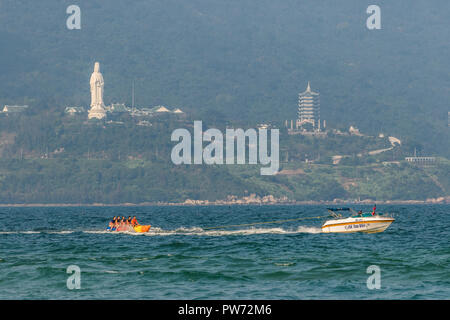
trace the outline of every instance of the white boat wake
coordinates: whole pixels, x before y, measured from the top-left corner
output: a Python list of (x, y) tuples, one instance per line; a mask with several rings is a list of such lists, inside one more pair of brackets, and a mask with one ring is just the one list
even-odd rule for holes
[(167, 230), (153, 226), (147, 233), (121, 232), (112, 232), (104, 230), (84, 230), (38, 231), (27, 230), (17, 231), (0, 231), (0, 234), (39, 234), (43, 233), (48, 234), (55, 234), (62, 235), (80, 232), (90, 234), (128, 235), (139, 236), (172, 236), (176, 235), (199, 236), (218, 236), (241, 235), (272, 234), (295, 234), (306, 233), (313, 234), (322, 233), (321, 228), (320, 227), (298, 226), (299, 227), (286, 229), (278, 227), (274, 228), (257, 228), (253, 227), (241, 229), (229, 230), (219, 229), (213, 230), (205, 230), (200, 227), (182, 227), (171, 230)]

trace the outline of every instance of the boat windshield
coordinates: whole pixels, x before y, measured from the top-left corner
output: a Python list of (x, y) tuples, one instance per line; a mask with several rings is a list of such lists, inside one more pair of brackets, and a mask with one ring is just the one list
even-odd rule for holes
[(343, 211), (351, 211), (351, 209), (349, 208), (327, 208), (327, 210), (332, 214), (330, 215), (336, 218), (339, 218), (343, 216), (338, 212)]
[[(362, 213), (361, 215), (359, 214), (355, 211), (350, 208), (327, 208), (328, 212), (329, 210), (331, 214), (333, 217), (339, 218), (343, 216), (339, 213), (342, 211), (347, 211), (351, 212), (351, 216), (352, 218), (365, 217), (372, 217), (372, 213)], [(381, 216), (382, 214), (383, 213), (378, 213), (375, 215)]]
[(352, 216), (352, 218), (365, 217), (372, 217), (372, 214), (370, 213), (362, 213), (361, 215), (357, 214)]

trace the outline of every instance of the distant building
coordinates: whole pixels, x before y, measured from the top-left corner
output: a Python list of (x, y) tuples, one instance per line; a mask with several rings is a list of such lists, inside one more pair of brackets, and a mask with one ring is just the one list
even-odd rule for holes
[(65, 113), (70, 114), (68, 115), (82, 114), (86, 112), (86, 110), (82, 107), (66, 107), (65, 109)]
[(413, 164), (418, 165), (432, 165), (436, 164), (437, 161), (435, 157), (419, 157), (415, 156), (413, 157), (406, 157), (405, 160), (406, 161)]
[[(176, 108), (171, 110), (167, 107), (160, 105), (152, 107), (130, 107), (132, 108), (126, 107), (124, 103), (118, 104), (119, 103), (106, 107), (106, 111), (111, 114), (128, 113), (133, 117), (151, 117), (167, 115), (172, 115), (183, 116), (186, 114), (180, 108)], [(145, 122), (143, 122), (146, 126)]]
[(272, 126), (270, 124), (266, 124), (263, 123), (259, 124), (257, 126), (258, 129), (268, 129)]
[(28, 107), (28, 105), (21, 105), (23, 106), (16, 105), (8, 106), (10, 105), (5, 105), (3, 109), (3, 112), (6, 113), (18, 113), (26, 111), (26, 110)]
[(153, 108), (152, 109), (153, 112), (161, 113), (165, 113), (165, 112), (169, 113), (170, 111), (170, 110), (163, 106), (157, 106)]
[(414, 156), (410, 157), (406, 157), (405, 160), (406, 161), (413, 164), (418, 165), (432, 165), (436, 163), (437, 161), (435, 157), (421, 156), (417, 156), (417, 152), (415, 147), (414, 152)]
[(320, 131), (320, 94), (317, 92), (313, 92), (310, 87), (309, 81), (307, 85), (306, 91), (299, 93), (298, 104), (298, 118), (296, 122), (296, 128), (304, 126), (307, 124), (311, 125), (314, 131)]
[(298, 101), (297, 118), (294, 126), (294, 120), (285, 120), (285, 126), (288, 130), (288, 134), (293, 135), (298, 135), (296, 134), (304, 135), (322, 137), (327, 136), (327, 132), (322, 130), (326, 128), (326, 123), (323, 119), (323, 125), (321, 125), (320, 112), (320, 94), (311, 90), (310, 82), (308, 82), (306, 90), (298, 95)]
[(126, 104), (120, 103), (114, 103), (106, 110), (112, 113), (122, 113), (129, 112), (129, 109), (124, 105)]
[(151, 108), (147, 107), (139, 108), (135, 108), (130, 111), (130, 113), (133, 117), (150, 116), (156, 116), (160, 115), (169, 114), (183, 115), (185, 114), (181, 109), (177, 108), (172, 111), (168, 108), (164, 106), (159, 105)]
[(359, 129), (353, 126), (350, 126), (349, 128), (349, 132), (351, 135), (364, 136), (360, 133)]

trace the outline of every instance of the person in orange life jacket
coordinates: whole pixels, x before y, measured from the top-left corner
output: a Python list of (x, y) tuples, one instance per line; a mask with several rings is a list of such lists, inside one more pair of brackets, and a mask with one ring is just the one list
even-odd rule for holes
[(138, 224), (136, 217), (137, 216), (133, 216), (133, 220), (132, 218), (131, 223), (133, 226), (139, 225)]

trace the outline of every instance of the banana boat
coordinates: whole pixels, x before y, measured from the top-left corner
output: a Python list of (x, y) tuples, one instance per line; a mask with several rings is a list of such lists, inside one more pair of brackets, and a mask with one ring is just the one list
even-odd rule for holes
[(151, 225), (136, 225), (138, 226), (134, 226), (133, 228), (135, 232), (142, 233), (148, 232), (151, 227)]
[(151, 227), (151, 225), (137, 225), (133, 226), (129, 225), (123, 225), (125, 226), (120, 226), (116, 228), (112, 227), (114, 228), (109, 227), (108, 226), (107, 231), (114, 232), (130, 232), (141, 233), (145, 233), (149, 231)]

